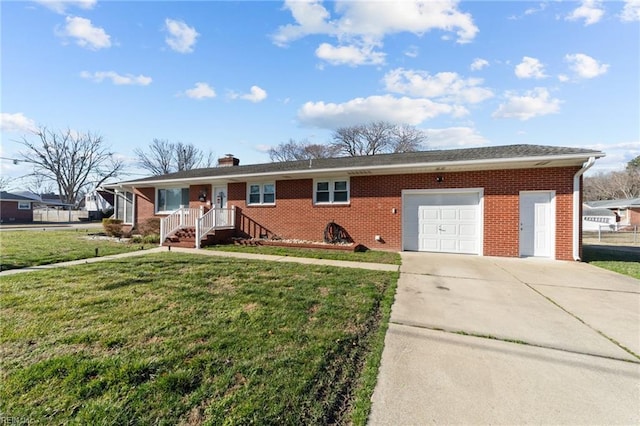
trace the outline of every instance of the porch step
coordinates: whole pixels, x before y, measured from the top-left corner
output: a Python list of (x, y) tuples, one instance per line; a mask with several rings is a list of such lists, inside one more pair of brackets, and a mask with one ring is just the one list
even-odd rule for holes
[[(196, 235), (195, 228), (185, 228), (177, 231), (166, 238), (162, 245), (164, 246), (168, 246), (188, 248), (196, 248)], [(214, 236), (214, 232), (212, 231), (206, 235), (202, 238), (201, 243), (201, 247), (213, 244)]]

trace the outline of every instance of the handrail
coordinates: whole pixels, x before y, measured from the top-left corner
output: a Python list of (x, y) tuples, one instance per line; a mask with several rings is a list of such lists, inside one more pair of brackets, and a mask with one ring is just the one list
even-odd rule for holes
[(186, 227), (195, 227), (197, 220), (200, 216), (200, 209), (195, 208), (181, 207), (167, 216), (161, 219), (160, 224), (160, 245), (162, 245), (167, 237), (179, 229)]
[(200, 248), (202, 238), (213, 229), (233, 227), (235, 226), (235, 207), (233, 206), (230, 208), (213, 208), (196, 220), (196, 248)]
[(200, 248), (202, 238), (213, 229), (224, 228), (231, 228), (235, 227), (235, 206), (229, 208), (213, 208), (203, 215), (203, 208), (194, 208), (182, 207), (160, 220), (160, 245), (162, 245), (167, 237), (182, 228), (195, 228), (196, 232), (196, 248)]

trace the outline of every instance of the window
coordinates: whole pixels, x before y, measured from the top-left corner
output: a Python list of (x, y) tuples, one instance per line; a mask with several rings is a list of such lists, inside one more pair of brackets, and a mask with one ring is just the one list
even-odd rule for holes
[(316, 204), (346, 204), (350, 202), (349, 187), (349, 181), (346, 179), (337, 179), (333, 180), (319, 180), (315, 181), (314, 200)]
[(133, 222), (133, 192), (123, 191), (125, 192), (116, 192), (115, 197), (115, 218), (123, 221), (123, 223), (132, 224)]
[(157, 190), (157, 197), (156, 212), (171, 212), (176, 210), (183, 206), (189, 206), (189, 188), (162, 188)]
[(248, 185), (248, 189), (247, 204), (252, 205), (265, 205), (263, 204), (271, 205), (275, 204), (275, 183), (253, 183)]
[(31, 208), (31, 202), (25, 201), (19, 201), (18, 204), (18, 210), (30, 210)]

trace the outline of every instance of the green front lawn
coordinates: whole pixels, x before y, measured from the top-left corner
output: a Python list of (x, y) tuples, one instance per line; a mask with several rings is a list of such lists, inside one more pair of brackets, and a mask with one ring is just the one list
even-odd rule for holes
[(377, 263), (400, 265), (401, 261), (400, 255), (396, 252), (392, 252), (368, 250), (364, 252), (358, 252), (327, 249), (318, 249), (287, 247), (269, 246), (221, 245), (207, 247), (207, 249), (232, 252), (237, 252), (270, 255), (313, 258), (335, 260)]
[(100, 232), (100, 229), (91, 229), (89, 230), (41, 230), (19, 231), (0, 231), (0, 270), (14, 269), (94, 257), (98, 248), (98, 256), (103, 256), (139, 250), (143, 247), (148, 249), (157, 245), (132, 244), (91, 238), (91, 234)]
[(398, 273), (222, 258), (165, 252), (144, 256), (23, 274), (0, 278), (0, 412), (8, 418), (18, 418), (44, 424), (297, 424), (365, 424)]
[(614, 248), (589, 246), (585, 245), (583, 248), (583, 260), (593, 265), (619, 273), (631, 276), (640, 280), (640, 253), (629, 251), (621, 251)]

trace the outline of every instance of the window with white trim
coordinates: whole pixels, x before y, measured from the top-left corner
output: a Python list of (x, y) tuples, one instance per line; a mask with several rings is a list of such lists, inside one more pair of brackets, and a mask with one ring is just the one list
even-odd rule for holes
[(27, 201), (19, 201), (18, 204), (18, 210), (30, 210), (31, 208), (31, 202)]
[(181, 207), (189, 207), (189, 187), (185, 188), (157, 188), (156, 207), (156, 213), (167, 212), (172, 212), (179, 209)]
[(117, 191), (115, 194), (115, 215), (116, 219), (120, 219), (126, 224), (133, 224), (133, 193), (128, 191)]
[(275, 183), (270, 182), (268, 183), (249, 183), (247, 186), (247, 205), (275, 205)]
[(314, 181), (314, 204), (348, 204), (350, 201), (349, 179), (344, 179), (322, 180), (319, 179)]

